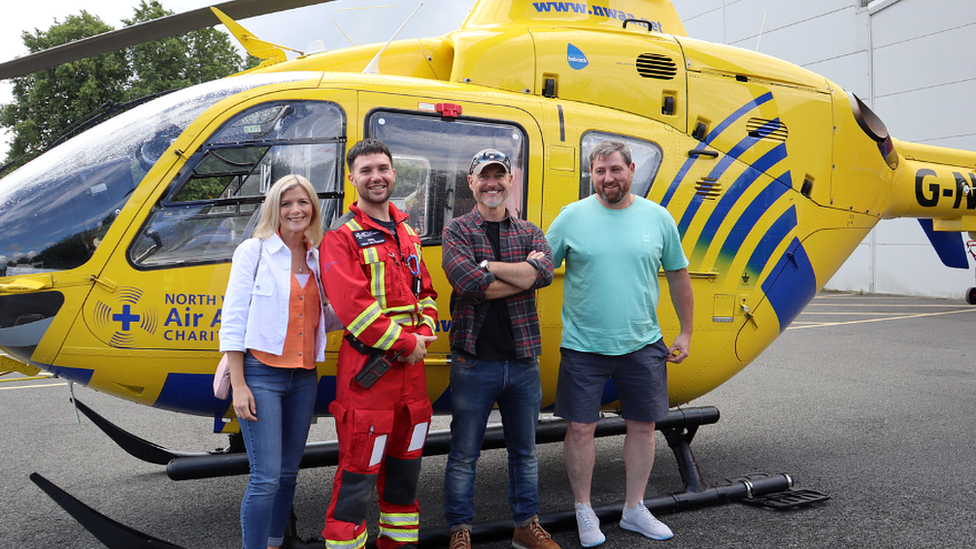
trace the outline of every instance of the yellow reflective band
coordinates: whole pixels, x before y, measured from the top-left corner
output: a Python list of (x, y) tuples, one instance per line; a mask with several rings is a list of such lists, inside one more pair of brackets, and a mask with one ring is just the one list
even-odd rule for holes
[(397, 340), (402, 330), (395, 322), (391, 322), (387, 330), (374, 346), (384, 350), (389, 350)]
[(427, 326), (431, 328), (432, 331), (436, 331), (436, 326), (435, 322), (433, 318), (425, 315), (423, 318), (422, 324)]
[(378, 303), (372, 303), (355, 319), (350, 324), (347, 328), (353, 335), (358, 337), (365, 329), (381, 315), (381, 309)]
[(385, 263), (378, 261), (369, 264), (371, 272), (370, 291), (379, 304), (381, 309), (385, 309), (387, 302), (385, 290)]
[(395, 525), (419, 526), (419, 513), (380, 513), (380, 527), (384, 524)]
[(436, 303), (433, 299), (429, 297), (424, 297), (419, 303), (422, 308), (432, 308), (436, 309)]
[(406, 305), (404, 306), (397, 306), (384, 308), (384, 314), (393, 314), (397, 313), (406, 314), (411, 314), (416, 313), (417, 307), (413, 305)]
[(351, 230), (355, 231), (362, 230), (362, 228), (360, 224), (353, 218), (345, 224), (349, 226)]
[(379, 531), (379, 536), (388, 538), (397, 542), (416, 543), (420, 537), (417, 529), (405, 530), (383, 528), (381, 524)]
[(368, 247), (362, 250), (365, 263), (376, 263), (379, 259), (379, 254), (377, 248), (374, 246)]
[(365, 529), (364, 532), (352, 540), (336, 540), (326, 539), (326, 549), (360, 549), (364, 548), (367, 540), (367, 532)]
[(388, 314), (387, 316), (394, 322), (399, 325), (413, 325), (413, 314)]

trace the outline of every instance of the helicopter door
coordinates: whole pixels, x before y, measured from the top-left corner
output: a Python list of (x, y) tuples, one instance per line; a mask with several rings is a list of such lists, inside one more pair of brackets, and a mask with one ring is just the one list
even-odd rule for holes
[[(341, 178), (346, 122), (344, 109), (334, 101), (286, 100), (253, 103), (237, 110), (210, 135), (197, 140), (200, 144), (166, 188), (158, 190), (142, 221), (134, 223), (128, 246), (111, 259), (84, 308), (84, 319), (89, 331), (102, 345), (118, 349), (151, 349), (210, 352), (200, 355), (212, 359), (217, 344), (222, 302), (232, 255), (240, 242), (249, 237), (261, 212), (265, 194), (274, 181), (287, 174), (300, 174), (309, 179), (317, 190), (326, 227), (342, 210)], [(165, 360), (167, 355), (154, 351), (154, 359)]]
[[(441, 235), (449, 220), (472, 211), (476, 203), (466, 181), (472, 158), (480, 150), (493, 147), (510, 157), (513, 177), (507, 208), (512, 215), (529, 219), (539, 225), (542, 185), (538, 183), (542, 176), (542, 141), (539, 125), (526, 111), (505, 106), (452, 102), (445, 98), (430, 99), (384, 94), (361, 93), (361, 110), (367, 113), (365, 119), (366, 136), (380, 139), (390, 147), (396, 172), (396, 182), (391, 201), (410, 216), (409, 221), (424, 243), (424, 259), (436, 288), (450, 288), (441, 267)], [(449, 382), (449, 365), (450, 292), (441, 292), (437, 301), (441, 312), (436, 330), (440, 337), (431, 345), (426, 363), (428, 394), (442, 394)], [(459, 113), (459, 116), (445, 116), (436, 110), (439, 103), (442, 112)]]
[[(528, 189), (531, 159), (542, 155), (530, 155), (530, 146), (541, 141), (537, 123), (523, 111), (507, 107), (463, 104), (461, 116), (448, 118), (435, 111), (437, 103), (445, 104), (443, 99), (426, 101), (413, 98), (402, 98), (407, 101), (400, 110), (378, 107), (368, 112), (365, 122), (368, 136), (379, 139), (387, 144), (393, 153), (396, 172), (396, 184), (391, 201), (410, 216), (410, 222), (426, 246), (440, 245), (442, 229), (455, 217), (468, 213), (476, 204), (466, 181), (471, 160), (476, 152), (486, 148), (494, 148), (510, 156), (514, 178), (507, 206), (514, 215), (525, 218), (530, 207), (529, 191), (542, 189)], [(386, 96), (363, 94), (364, 111), (370, 102), (390, 106), (397, 105), (397, 100)], [(428, 265), (435, 264), (433, 258), (425, 258)]]

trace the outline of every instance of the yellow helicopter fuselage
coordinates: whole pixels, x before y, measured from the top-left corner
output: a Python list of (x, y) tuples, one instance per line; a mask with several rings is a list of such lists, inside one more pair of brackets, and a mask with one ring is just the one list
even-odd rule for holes
[[(381, 44), (306, 56), (229, 79), (269, 78), (268, 82), (225, 95), (192, 119), (135, 185), (104, 230), (93, 229), (88, 259), (68, 269), (28, 268), (31, 259), (13, 261), (0, 279), (0, 301), (56, 294), (47, 317), (0, 328), (0, 346), (22, 361), (117, 396), (147, 405), (219, 418), (233, 414), (228, 402), (215, 399), (210, 392), (230, 250), (248, 234), (247, 222), (256, 205), (228, 192), (179, 198), (188, 186), (226, 179), (237, 165), (253, 166), (235, 181), (267, 180), (286, 166), (332, 182), (319, 190), (342, 191), (341, 210), (355, 200), (355, 191), (343, 175), (342, 157), (347, 146), (368, 135), (386, 140), (394, 152), (398, 186), (408, 189), (393, 201), (403, 209), (419, 207), (412, 221), (425, 240), (424, 257), (438, 291), (438, 336), (426, 360), (428, 393), (438, 410), (448, 411), (450, 288), (441, 269), (440, 230), (451, 217), (468, 212), (463, 159), (484, 146), (508, 145), (518, 160), (513, 211), (546, 230), (562, 207), (588, 194), (586, 154), (595, 141), (608, 137), (624, 138), (637, 152), (640, 194), (666, 207), (678, 223), (695, 293), (694, 332), (689, 359), (668, 369), (671, 405), (685, 404), (720, 386), (756, 358), (796, 317), (882, 217), (933, 217), (939, 230), (976, 231), (976, 154), (893, 141), (866, 106), (821, 75), (764, 55), (687, 38), (668, 1), (605, 1), (606, 6), (508, 0), (478, 3), (462, 29), (441, 38), (392, 42), (379, 57), (379, 74), (358, 74), (381, 48)], [(538, 296), (543, 345), (541, 364), (545, 408), (554, 401), (561, 331), (562, 271)], [(335, 390), (335, 360), (341, 333), (333, 332), (321, 373), (317, 411), (324, 415)], [(658, 314), (667, 341), (677, 335), (679, 325), (661, 272), (662, 301)], [(268, 139), (290, 116), (310, 121), (304, 133)], [(100, 191), (95, 186), (79, 199), (98, 200)], [(246, 165), (249, 151), (262, 155), (260, 162)], [(206, 243), (194, 243), (208, 229)], [(53, 161), (46, 154), (33, 163)], [(604, 404), (615, 405), (611, 391)]]

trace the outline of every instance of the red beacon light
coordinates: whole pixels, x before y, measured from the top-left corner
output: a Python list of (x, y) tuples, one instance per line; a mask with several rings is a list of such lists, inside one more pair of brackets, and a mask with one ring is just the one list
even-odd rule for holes
[(440, 113), (443, 117), (448, 118), (457, 118), (462, 112), (462, 107), (460, 104), (446, 103), (436, 103), (436, 112)]

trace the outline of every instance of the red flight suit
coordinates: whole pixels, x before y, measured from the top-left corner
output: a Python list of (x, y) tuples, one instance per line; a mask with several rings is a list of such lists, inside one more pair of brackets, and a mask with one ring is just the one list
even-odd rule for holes
[[(328, 410), (335, 416), (340, 456), (323, 534), (327, 549), (361, 549), (367, 540), (365, 513), (374, 484), (378, 488), (380, 515), (377, 549), (392, 549), (408, 543), (417, 544), (419, 525), (419, 505), (416, 499), (416, 486), (432, 410), (427, 394), (423, 360), (414, 364), (393, 360), (393, 366), (368, 389), (364, 389), (352, 380), (368, 359), (344, 339), (339, 352), (336, 381), (336, 398)], [(320, 261), (324, 287), (336, 314), (351, 335), (367, 346), (386, 350), (388, 358), (400, 350), (405, 357), (415, 349), (415, 339), (410, 333), (432, 336), (436, 325), (436, 295), (428, 272), (421, 259), (422, 246), (416, 232), (405, 221), (409, 217), (390, 203), (390, 217), (396, 224), (399, 245), (391, 232), (362, 212), (355, 202), (336, 225), (342, 224), (326, 233), (320, 248)], [(415, 277), (419, 279), (419, 294), (414, 294)]]

